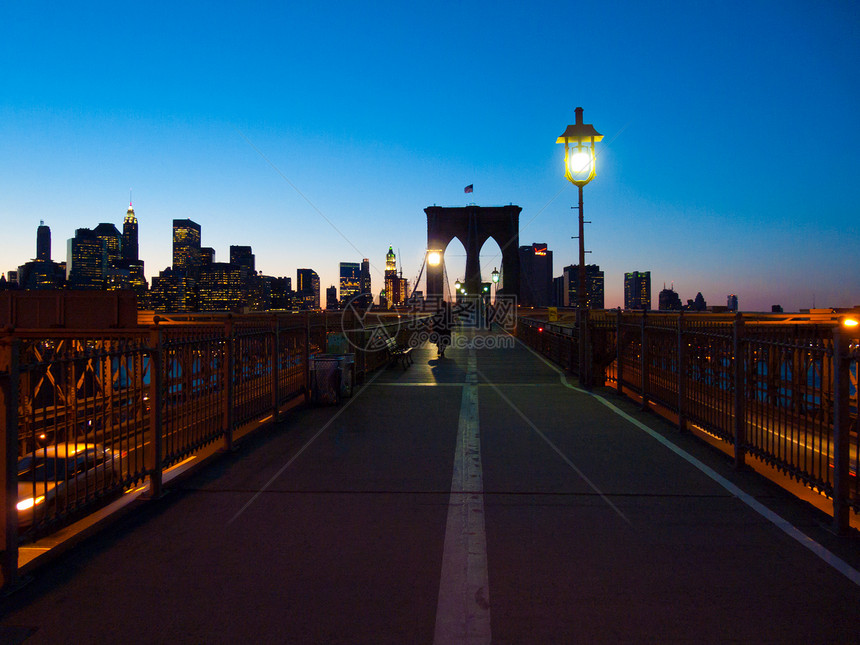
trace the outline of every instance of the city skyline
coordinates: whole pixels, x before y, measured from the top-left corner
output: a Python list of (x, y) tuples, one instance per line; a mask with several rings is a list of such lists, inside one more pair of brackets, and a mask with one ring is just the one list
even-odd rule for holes
[[(860, 305), (860, 277), (853, 224), (860, 191), (853, 179), (853, 151), (860, 138), (856, 121), (860, 20), (857, 5), (837, 1), (817, 8), (800, 3), (724, 4), (707, 7), (666, 4), (619, 8), (450, 4), (418, 9), (392, 5), (377, 15), (348, 7), (325, 19), (311, 8), (266, 5), (236, 13), (226, 5), (182, 5), (165, 22), (157, 11), (12, 5), (0, 8), (0, 54), (6, 90), (0, 98), (0, 134), (6, 153), (0, 161), (0, 259), (4, 272), (35, 258), (35, 231), (41, 219), (51, 227), (55, 253), (82, 226), (122, 222), (129, 187), (139, 221), (140, 253), (149, 279), (171, 264), (170, 232), (173, 219), (194, 219), (204, 228), (204, 242), (226, 260), (230, 244), (250, 245), (266, 275), (292, 276), (299, 267), (314, 267), (323, 286), (338, 284), (338, 262), (370, 259), (374, 291), (382, 284), (385, 250), (392, 245), (411, 285), (423, 262), (428, 205), (521, 205), (520, 245), (544, 241), (554, 252), (553, 276), (576, 261), (575, 191), (563, 178), (561, 151), (554, 140), (573, 119), (577, 105), (605, 138), (598, 146), (597, 176), (585, 189), (587, 259), (606, 273), (606, 307), (623, 304), (623, 273), (649, 269), (653, 286), (671, 282), (684, 301), (701, 292), (710, 304), (737, 293), (742, 311)], [(456, 241), (446, 252), (449, 282), (462, 276), (463, 250)], [(481, 257), (487, 278), (498, 249), (490, 243)], [(815, 132), (800, 145), (795, 131), (803, 126)], [(571, 34), (572, 23), (595, 26)]]

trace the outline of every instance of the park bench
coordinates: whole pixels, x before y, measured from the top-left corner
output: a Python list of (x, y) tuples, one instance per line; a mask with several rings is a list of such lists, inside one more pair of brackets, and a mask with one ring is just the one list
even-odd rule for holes
[(404, 370), (411, 364), (413, 360), (411, 356), (412, 347), (407, 345), (399, 345), (394, 337), (390, 337), (386, 339), (386, 344), (385, 348), (391, 362), (399, 360)]

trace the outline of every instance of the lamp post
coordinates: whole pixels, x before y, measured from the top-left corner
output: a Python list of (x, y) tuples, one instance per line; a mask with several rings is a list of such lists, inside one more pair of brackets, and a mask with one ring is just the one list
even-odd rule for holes
[(498, 284), (500, 279), (500, 273), (497, 268), (493, 268), (495, 269), (491, 272), (491, 278), (493, 286), (493, 303), (495, 303), (496, 296), (498, 288)]
[(587, 363), (587, 317), (588, 297), (586, 291), (586, 280), (584, 234), (583, 187), (594, 178), (596, 168), (595, 143), (601, 141), (603, 136), (594, 129), (593, 125), (583, 123), (583, 108), (577, 107), (575, 111), (575, 124), (568, 126), (562, 135), (557, 138), (557, 144), (563, 143), (565, 148), (565, 177), (578, 188), (579, 232), (579, 263), (577, 299), (579, 326), (579, 368), (580, 384), (585, 387), (590, 387), (589, 367)]

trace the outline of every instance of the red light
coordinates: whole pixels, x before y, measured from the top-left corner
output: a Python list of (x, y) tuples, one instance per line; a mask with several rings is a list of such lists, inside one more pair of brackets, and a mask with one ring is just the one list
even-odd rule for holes
[(539, 332), (543, 332), (543, 327), (539, 327), (538, 330)]

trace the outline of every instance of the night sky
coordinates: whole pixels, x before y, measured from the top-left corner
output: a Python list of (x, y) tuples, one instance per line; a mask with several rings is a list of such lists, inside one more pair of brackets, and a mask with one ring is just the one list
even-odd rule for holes
[[(54, 260), (63, 261), (73, 229), (110, 221), (120, 227), (132, 192), (148, 279), (171, 263), (171, 220), (189, 217), (202, 225), (202, 244), (216, 248), (216, 262), (229, 260), (229, 244), (252, 245), (259, 271), (295, 279), (297, 267), (318, 271), (323, 288), (337, 282), (338, 262), (372, 259), (374, 292), (381, 289), (385, 254), (392, 245), (408, 279), (417, 277), (426, 244), (425, 206), (521, 205), (520, 243), (546, 242), (554, 254), (554, 275), (577, 260), (575, 189), (563, 177), (562, 146), (554, 144), (579, 107), (605, 138), (599, 145), (597, 176), (585, 189), (587, 262), (599, 264), (606, 274), (606, 307), (623, 303), (623, 272), (651, 270), (653, 306), (664, 283), (673, 283), (684, 302), (701, 291), (709, 304), (722, 305), (735, 292), (743, 311), (860, 305), (860, 184), (856, 152), (860, 147), (860, 5), (855, 2), (554, 2), (319, 3), (85, 3), (7, 2), (0, 7), (0, 270), (7, 272), (35, 256), (36, 227), (42, 219), (52, 230)], [(445, 254), (450, 282), (464, 274), (464, 250), (456, 241)], [(481, 253), (485, 280), (500, 258), (492, 240)]]

